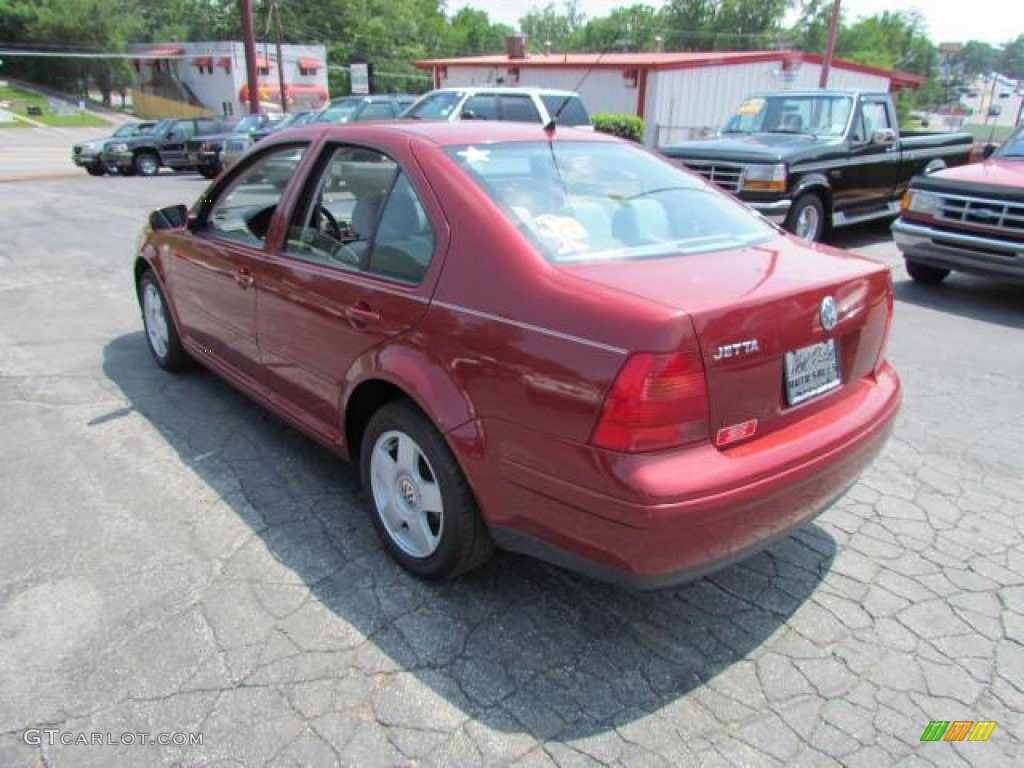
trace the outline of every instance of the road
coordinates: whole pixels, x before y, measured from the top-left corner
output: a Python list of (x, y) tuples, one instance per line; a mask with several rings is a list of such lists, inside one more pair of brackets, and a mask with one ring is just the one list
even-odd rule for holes
[[(404, 575), (383, 552), (361, 507), (355, 472), (205, 371), (171, 377), (151, 364), (132, 292), (130, 268), (137, 230), (150, 208), (193, 200), (204, 187), (198, 177), (90, 178), (0, 184), (4, 236), (0, 248), (0, 543), (0, 767), (27, 767), (432, 765), (829, 766), (1012, 766), (1022, 764), (1024, 690), (1024, 384), (1024, 289), (958, 276), (932, 290), (909, 283), (884, 226), (843, 234), (834, 242), (894, 265), (897, 300), (889, 354), (905, 382), (905, 404), (887, 451), (846, 496), (805, 530), (748, 561), (691, 585), (653, 593), (631, 593), (510, 554), (456, 583), (429, 586)], [(988, 742), (920, 742), (931, 720), (997, 722)], [(141, 745), (142, 734), (196, 734), (202, 745)]]
[(77, 142), (107, 137), (116, 129), (114, 124), (104, 128), (51, 127), (35, 128), (5, 128), (0, 131), (0, 182), (57, 177), (74, 177), (87, 173), (82, 169), (76, 167), (71, 159), (71, 147)]

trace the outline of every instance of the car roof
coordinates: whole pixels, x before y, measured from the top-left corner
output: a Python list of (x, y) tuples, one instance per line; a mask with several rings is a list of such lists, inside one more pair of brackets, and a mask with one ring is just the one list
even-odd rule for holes
[[(540, 123), (489, 121), (438, 121), (390, 120), (362, 123), (349, 123), (345, 124), (319, 123), (294, 129), (288, 137), (274, 137), (273, 143), (292, 141), (301, 137), (316, 138), (326, 131), (329, 139), (343, 141), (351, 134), (354, 141), (364, 140), (368, 133), (401, 133), (428, 141), (441, 146), (453, 146), (474, 143), (494, 143), (540, 141), (591, 141), (616, 143), (622, 140), (607, 134), (578, 130), (568, 126), (557, 126), (553, 132), (547, 131)], [(269, 137), (265, 142), (272, 143)]]
[(443, 92), (462, 93), (489, 92), (498, 92), (516, 94), (528, 94), (570, 96), (578, 96), (577, 92), (568, 90), (547, 88), (536, 86), (512, 86), (496, 85), (484, 86), (475, 85), (471, 86), (460, 86), (440, 88), (432, 90), (430, 94)]

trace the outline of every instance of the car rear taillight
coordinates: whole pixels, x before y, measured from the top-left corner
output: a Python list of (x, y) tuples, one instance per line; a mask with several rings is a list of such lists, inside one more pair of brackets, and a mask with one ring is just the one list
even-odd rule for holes
[(708, 439), (709, 433), (708, 400), (703, 366), (698, 355), (694, 353), (661, 354), (639, 353), (631, 356), (620, 371), (605, 400), (600, 418), (591, 439), (592, 445), (614, 451), (635, 452), (660, 450)]

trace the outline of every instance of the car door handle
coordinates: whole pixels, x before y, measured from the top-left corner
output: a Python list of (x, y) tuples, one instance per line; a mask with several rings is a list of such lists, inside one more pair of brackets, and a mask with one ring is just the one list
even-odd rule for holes
[(254, 278), (251, 272), (247, 269), (238, 269), (234, 274), (234, 280), (244, 289), (251, 287), (254, 281)]
[(377, 323), (381, 321), (381, 317), (380, 313), (374, 310), (366, 302), (360, 302), (356, 304), (348, 307), (344, 311), (345, 316), (354, 324), (359, 325), (364, 325), (372, 323)]

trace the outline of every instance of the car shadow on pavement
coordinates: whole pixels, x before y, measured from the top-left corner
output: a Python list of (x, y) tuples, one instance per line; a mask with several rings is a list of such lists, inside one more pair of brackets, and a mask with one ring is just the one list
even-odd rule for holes
[[(236, 684), (288, 686), (301, 681), (344, 676), (357, 669), (386, 686), (387, 708), (375, 699), (375, 707), (409, 712), (398, 725), (431, 729), (441, 722), (471, 719), (498, 731), (560, 740), (593, 736), (640, 721), (697, 690), (719, 702), (742, 708), (743, 691), (716, 690), (715, 676), (742, 660), (782, 628), (830, 570), (837, 546), (828, 532), (813, 524), (742, 563), (686, 586), (651, 592), (626, 591), (523, 557), (501, 552), (483, 568), (452, 582), (428, 585), (406, 574), (386, 555), (362, 507), (356, 471), (208, 372), (169, 376), (154, 366), (141, 331), (113, 339), (105, 348), (104, 371), (126, 396), (132, 410), (154, 427), (184, 466), (202, 480), (222, 514), (195, 512), (196, 540), (214, 542), (237, 517), (256, 535), (224, 557), (202, 596), (203, 606)], [(253, 592), (277, 601), (286, 585), (303, 595), (301, 605), (271, 614)], [(247, 649), (262, 644), (259, 663), (237, 663), (230, 625)], [(692, 724), (713, 724), (700, 701), (690, 701)]]
[(1024, 329), (1024, 284), (1003, 282), (996, 279), (977, 277), (960, 273), (953, 273), (938, 285), (925, 285), (917, 283), (908, 278), (902, 281), (894, 274), (895, 300), (942, 312), (957, 315), (1014, 328)]

